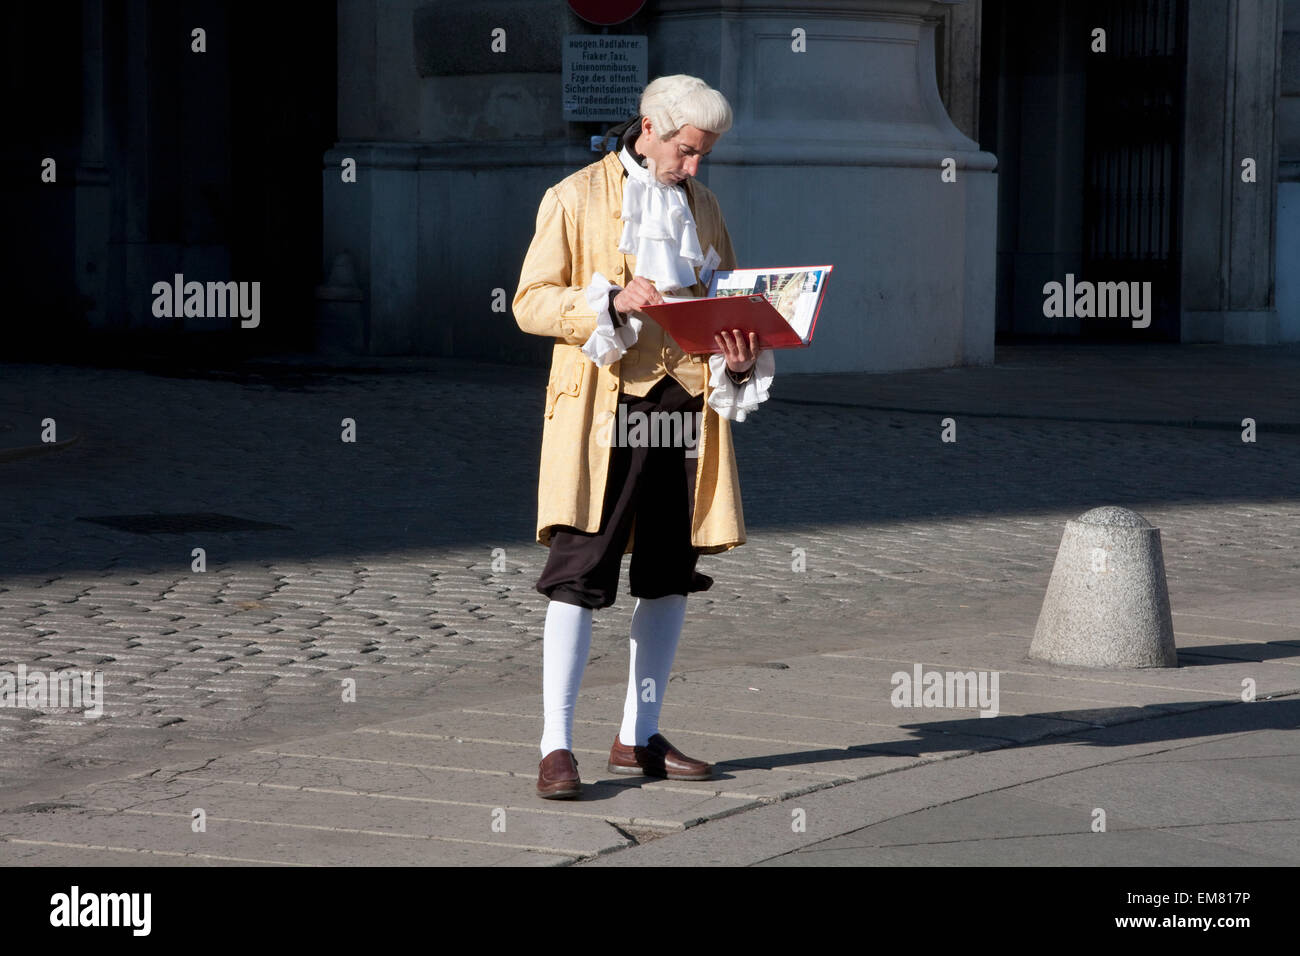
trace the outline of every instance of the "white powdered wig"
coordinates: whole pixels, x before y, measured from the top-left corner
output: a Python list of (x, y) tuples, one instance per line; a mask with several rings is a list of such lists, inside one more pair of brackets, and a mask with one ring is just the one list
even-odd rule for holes
[(731, 107), (722, 93), (710, 87), (700, 78), (682, 74), (658, 77), (646, 87), (640, 101), (639, 114), (650, 119), (655, 134), (660, 141), (671, 139), (682, 126), (690, 125), (707, 132), (722, 134), (731, 129), (733, 118)]

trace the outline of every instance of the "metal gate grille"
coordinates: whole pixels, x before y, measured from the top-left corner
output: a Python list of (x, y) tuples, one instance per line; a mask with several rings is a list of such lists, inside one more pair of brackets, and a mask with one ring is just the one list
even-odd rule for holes
[(1100, 0), (1085, 7), (1090, 31), (1098, 26), (1106, 30), (1106, 52), (1089, 54), (1086, 77), (1085, 222), (1084, 278), (1094, 281), (1150, 281), (1153, 301), (1152, 322), (1146, 330), (1133, 329), (1129, 323), (1084, 322), (1084, 333), (1105, 337), (1179, 339), (1180, 240), (1179, 229), (1183, 103), (1185, 85), (1187, 0)]

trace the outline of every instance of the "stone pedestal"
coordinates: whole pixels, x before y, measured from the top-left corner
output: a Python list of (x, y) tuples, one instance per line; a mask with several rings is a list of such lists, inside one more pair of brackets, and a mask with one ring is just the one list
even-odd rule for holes
[[(949, 3), (920, 0), (848, 0), (777, 11), (768, 3), (662, 0), (652, 39), (651, 72), (677, 72), (692, 67), (731, 98), (736, 126), (719, 140), (701, 177), (719, 196), (742, 266), (834, 264), (812, 348), (781, 352), (777, 372), (870, 371), (992, 363), (994, 346), (996, 191), (995, 159), (955, 127), (945, 110), (936, 84), (935, 29)], [(955, 182), (943, 181), (945, 159), (955, 168)]]

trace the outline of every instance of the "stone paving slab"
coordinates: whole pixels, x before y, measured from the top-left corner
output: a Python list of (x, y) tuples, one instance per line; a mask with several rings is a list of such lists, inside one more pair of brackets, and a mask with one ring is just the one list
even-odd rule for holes
[[(1231, 736), (1215, 736), (1206, 740), (1199, 740), (1194, 751), (1175, 748), (1163, 753), (1138, 757), (1143, 764), (1151, 764), (1222, 761), (1225, 766), (1241, 760), (1240, 772), (1261, 775), (1268, 779), (1283, 781), (1297, 779), (1293, 758), (1300, 753), (1300, 739), (1291, 734), (1290, 729), (1300, 729), (1300, 716), (1289, 723), (1283, 718), (1277, 721), (1255, 720), (1249, 726), (1249, 737), (1243, 736), (1245, 730)], [(1293, 696), (1268, 703), (1267, 714), (1294, 712), (1294, 707), (1300, 700), (1300, 696)], [(1270, 723), (1281, 726), (1288, 729), (1272, 729)], [(1233, 712), (1225, 712), (1222, 717), (1231, 717)], [(1256, 702), (1262, 707), (1265, 702)]]
[[(1300, 831), (1300, 815), (1295, 786), (1300, 777), (1300, 755), (1267, 758), (1266, 773), (1251, 772), (1246, 768), (1255, 761), (1191, 760), (1192, 755), (1180, 753), (1182, 760), (1148, 762), (1139, 758), (1095, 770), (1079, 779), (1071, 777), (1039, 782), (1018, 788), (1018, 793), (1056, 805), (1080, 808), (1085, 814), (1093, 807), (1105, 808), (1109, 814), (1137, 826), (1202, 825), (1237, 820), (1268, 821), (1286, 817)], [(1201, 748), (1192, 748), (1197, 755)]]
[(1179, 831), (1122, 831), (1105, 834), (1062, 833), (1060, 827), (1069, 826), (1071, 819), (1049, 809), (1038, 808), (1036, 812), (1014, 800), (1002, 800), (990, 812), (1000, 816), (1022, 814), (1051, 836), (1003, 837), (987, 840), (962, 840), (917, 846), (866, 848), (838, 845), (833, 841), (816, 849), (760, 862), (755, 866), (854, 866), (921, 867), (925, 866), (998, 867), (1014, 866), (1031, 867), (1058, 866), (1085, 867), (1165, 867), (1173, 865), (1192, 867), (1240, 867), (1284, 865), (1285, 858), (1202, 841)]
[[(254, 753), (310, 757), (326, 762), (334, 761), (368, 766), (380, 774), (388, 764), (413, 766), (430, 770), (457, 770), (519, 779), (531, 787), (535, 785), (538, 748), (532, 741), (448, 741), (406, 737), (363, 728), (352, 734), (287, 742), (273, 749), (259, 747)], [(691, 794), (708, 793), (749, 801), (780, 798), (849, 777), (828, 775), (829, 780), (811, 779), (804, 773), (744, 766), (738, 763), (723, 763), (715, 781), (658, 781), (614, 775), (605, 770), (606, 749), (579, 748), (576, 754), (585, 783), (601, 782), (613, 786), (636, 786), (648, 792), (664, 790)]]
[[(799, 866), (801, 852), (897, 820), (919, 819), (946, 806), (960, 807), (972, 799), (1010, 794), (1018, 800), (1032, 787), (1058, 787), (1067, 800), (1096, 773), (1108, 773), (1149, 760), (1187, 760), (1199, 767), (1233, 752), (1268, 769), (1276, 753), (1295, 754), (1295, 730), (1300, 728), (1300, 699), (1234, 705), (1190, 714), (1170, 715), (915, 768), (810, 794), (757, 809), (591, 861), (586, 865), (750, 865), (777, 860)], [(1300, 857), (1278, 858), (1287, 844), (1236, 848), (1229, 829), (1226, 845), (1209, 846), (1195, 837), (1172, 843), (1132, 832), (1136, 826), (1177, 826), (1173, 814), (1157, 820), (1161, 805), (1135, 791), (1107, 814), (1107, 834), (1081, 833), (1081, 837), (1113, 836), (1122, 825), (1124, 844), (1102, 845), (1104, 853), (1068, 834), (1090, 825), (1092, 807), (1080, 805), (1066, 814), (1068, 828), (1046, 828), (1045, 835), (1061, 838), (1036, 845), (1037, 836), (1012, 853), (1012, 842), (999, 837), (978, 852), (964, 849), (966, 865), (1057, 865), (1090, 859), (1090, 865), (1271, 865), (1300, 863)], [(1271, 819), (1286, 815), (1290, 822), (1271, 821), (1293, 833), (1300, 829), (1300, 816), (1295, 812), (1294, 787), (1266, 781), (1268, 787), (1252, 787), (1253, 798)], [(861, 856), (861, 864), (960, 865), (957, 857), (941, 846), (912, 853), (901, 849)], [(984, 815), (986, 827), (1003, 826), (1003, 835), (1014, 838), (1020, 817), (1014, 804)], [(947, 837), (941, 817), (928, 824), (931, 842), (939, 846)], [(1156, 823), (1124, 816), (1128, 806), (1145, 807)], [(792, 811), (804, 812), (806, 828), (802, 833), (792, 830)], [(1268, 809), (1274, 800), (1288, 801), (1289, 813)], [(843, 863), (852, 855), (848, 841), (838, 845)], [(1140, 836), (1147, 846), (1135, 842), (1132, 854), (1122, 848)], [(1190, 790), (1181, 799), (1196, 800), (1202, 791)], [(1232, 820), (1250, 822), (1246, 815), (1233, 810)], [(1116, 795), (1107, 789), (1100, 797), (1114, 801)]]
[[(1178, 761), (1140, 757), (1087, 771), (1016, 786), (1012, 792), (982, 795), (875, 825), (866, 830), (833, 839), (775, 862), (799, 865), (1047, 865), (1066, 860), (1084, 865), (1296, 865), (1300, 860), (1300, 817), (1295, 804), (1295, 785), (1300, 776), (1300, 753), (1251, 761), (1240, 754), (1230, 762), (1203, 758), (1213, 744), (1181, 748)], [(1106, 811), (1106, 834), (1090, 833), (1095, 808)], [(1239, 752), (1243, 741), (1235, 737), (1230, 742)]]
[(1225, 865), (1223, 860), (1233, 849), (1260, 856), (1259, 865), (1295, 867), (1300, 859), (1300, 828), (1293, 817), (1282, 820), (1262, 822), (1230, 822), (1181, 827), (1176, 831), (1183, 838), (1200, 840), (1213, 845), (1223, 851), (1223, 856), (1216, 855), (1213, 865)]
[[(67, 811), (52, 815), (49, 838), (3, 843), (14, 864), (56, 865), (58, 847), (49, 844), (69, 844), (84, 848), (114, 847), (96, 854), (101, 865), (139, 865), (142, 859), (155, 866), (201, 863), (343, 866), (561, 865), (578, 856), (519, 848), (507, 822), (507, 833), (499, 835), (499, 846), (490, 843), (491, 832), (469, 844), (432, 838), (417, 825), (412, 832), (382, 832), (380, 827), (363, 828), (353, 832), (329, 826), (304, 823), (291, 825), (282, 820), (263, 822), (225, 816), (215, 809), (206, 817), (206, 832), (193, 833), (189, 811), (137, 808), (125, 812)], [(14, 825), (7, 815), (0, 815), (7, 832)], [(87, 866), (87, 858), (82, 856), (77, 866)], [(550, 839), (563, 836), (550, 832)]]
[[(832, 847), (876, 847), (944, 842), (969, 841), (1090, 832), (1095, 808), (1105, 808), (1107, 833), (1163, 827), (1183, 829), (1217, 825), (1227, 817), (1288, 824), (1291, 848), (1300, 847), (1300, 830), (1290, 789), (1296, 779), (1296, 755), (1290, 756), (1290, 766), (1278, 766), (1275, 757), (1267, 763), (1237, 760), (1238, 767), (1215, 766), (1205, 759), (1216, 744), (1180, 748), (1172, 773), (1159, 775), (1167, 761), (1161, 756), (1132, 758), (1079, 773), (1065, 774), (1017, 786), (1003, 806), (1001, 794), (987, 794), (939, 806), (924, 813), (904, 815), (827, 843)], [(1247, 766), (1268, 767), (1280, 778), (1267, 787), (1252, 786)], [(1238, 790), (1223, 787), (1229, 774), (1246, 776), (1246, 802), (1237, 805)], [(1240, 737), (1218, 741), (1240, 750)], [(1055, 822), (1045, 825), (1036, 816)]]
[[(392, 797), (332, 787), (310, 789), (184, 779), (171, 796), (142, 797), (138, 783), (99, 786), (75, 797), (80, 806), (101, 812), (86, 824), (89, 844), (168, 850), (176, 839), (189, 840), (191, 813), (197, 806), (213, 817), (256, 823), (257, 830), (243, 834), (247, 842), (221, 842), (216, 852), (228, 855), (269, 859), (264, 850), (270, 839), (283, 841), (275, 861), (311, 860), (319, 827), (371, 838), (372, 845), (388, 852), (394, 839), (420, 841), (420, 852), (436, 855), (445, 849), (463, 858), (478, 847), (491, 859), (501, 846), (574, 858), (597, 854), (630, 843), (600, 812), (566, 812), (537, 801), (540, 806), (474, 805), (431, 796), (407, 795)], [(81, 812), (69, 810), (35, 814), (0, 814), (6, 835), (31, 840), (58, 840), (65, 831), (65, 815)], [(504, 820), (506, 833), (492, 830), (497, 808), (497, 820)], [(211, 825), (206, 836), (212, 838), (217, 828)]]
[[(1188, 710), (1240, 700), (1241, 684), (1230, 671), (1222, 680), (1206, 681), (1169, 670), (1099, 672), (1017, 660), (1008, 665), (982, 650), (989, 646), (982, 636), (959, 640), (896, 645), (898, 656), (880, 657), (867, 649), (849, 654), (828, 654), (800, 660), (798, 677), (787, 671), (758, 671), (740, 667), (722, 668), (692, 677), (692, 683), (711, 692), (739, 699), (742, 687), (758, 686), (760, 693), (749, 693), (750, 698), (769, 697), (782, 708), (804, 706), (808, 696), (817, 696), (828, 708), (857, 713), (878, 723), (972, 733), (1020, 741), (1077, 729), (1081, 725), (1107, 724), (1143, 718), (1155, 712)], [(917, 663), (926, 671), (998, 670), (1002, 717), (980, 719), (976, 708), (912, 708), (913, 721), (889, 704), (892, 674), (901, 671), (911, 676)], [(1275, 683), (1263, 679), (1258, 670), (1250, 671), (1263, 688), (1289, 690), (1297, 685), (1285, 672)], [(794, 685), (788, 690), (773, 691), (784, 685)]]
[[(911, 728), (901, 741), (896, 724), (806, 718), (798, 716), (730, 709), (718, 706), (700, 707), (689, 702), (669, 706), (665, 700), (661, 714), (660, 731), (671, 740), (691, 738), (712, 743), (691, 746), (707, 746), (718, 752), (774, 744), (794, 747), (831, 750), (872, 747), (887, 751), (921, 755), (935, 750), (946, 751), (960, 747), (974, 749), (1002, 745), (1011, 738), (996, 735), (987, 721), (967, 724), (963, 734), (941, 728), (931, 731), (924, 727)], [(531, 716), (520, 708), (468, 711), (490, 717), (525, 720)], [(681, 749), (703, 759), (730, 759), (726, 756), (710, 757), (703, 751), (696, 752), (679, 743)]]
[[(434, 771), (400, 765), (387, 765), (381, 778), (383, 798), (416, 801), (453, 795), (457, 804), (491, 808), (500, 807), (586, 816), (598, 815), (622, 824), (677, 830), (706, 819), (728, 814), (755, 801), (716, 795), (713, 788), (690, 792), (682, 788), (645, 788), (620, 781), (615, 785), (603, 782), (611, 775), (603, 771), (590, 775), (581, 801), (540, 801), (535, 794), (536, 775), (509, 777), (481, 774), (474, 770)], [(375, 768), (344, 762), (241, 753), (214, 762), (204, 768), (185, 774), (182, 780), (198, 783), (235, 781), (273, 789), (318, 788), (364, 794), (377, 792)]]
[[(1001, 718), (981, 718), (979, 706), (911, 709), (894, 707), (890, 699), (893, 688), (889, 670), (847, 675), (837, 669), (837, 689), (862, 686), (860, 694), (827, 692), (828, 681), (819, 681), (804, 673), (802, 661), (799, 674), (787, 678), (782, 671), (767, 679), (761, 674), (752, 675), (762, 686), (696, 680), (673, 684), (672, 699), (665, 699), (662, 713), (667, 716), (686, 710), (717, 722), (725, 714), (743, 715), (752, 730), (771, 725), (774, 733), (783, 727), (840, 728), (854, 740), (849, 746), (869, 746), (874, 742), (896, 739), (895, 728), (973, 737), (987, 737), (1008, 742), (1025, 740), (1076, 729), (1083, 719), (1067, 715), (1021, 714), (1007, 708), (1005, 683), (999, 691), (1003, 698)], [(807, 667), (813, 671), (826, 661), (810, 660)]]
[[(724, 733), (715, 727), (702, 731), (663, 723), (660, 730), (686, 753), (721, 765), (791, 771), (815, 771), (820, 777), (856, 777), (862, 775), (861, 766), (868, 761), (875, 767), (893, 770), (925, 755), (916, 741), (899, 741), (897, 732), (889, 735), (894, 749), (905, 752), (901, 756), (887, 751), (851, 751), (844, 745), (784, 738), (765, 738), (750, 734)], [(536, 762), (536, 741), (540, 732), (535, 714), (474, 711), (430, 715), (387, 723), (381, 730), (386, 734), (407, 734), (426, 739), (505, 740), (532, 748), (527, 759)], [(591, 773), (601, 775), (618, 726), (617, 722), (575, 719), (574, 748), (585, 780)], [(950, 738), (932, 735), (936, 746), (997, 746), (1000, 742), (974, 738)], [(673, 785), (707, 788), (707, 782), (677, 782)], [(751, 784), (745, 780), (740, 792), (748, 792)]]
[[(1300, 623), (1295, 624), (1245, 619), (1228, 619), (1218, 615), (1187, 611), (1177, 612), (1173, 613), (1176, 631), (1191, 639), (1190, 644), (1215, 643), (1220, 639), (1230, 636), (1243, 641), (1258, 641), (1286, 647), (1300, 643)], [(1277, 614), (1279, 609), (1260, 608), (1257, 603), (1243, 608), (1243, 614)]]
[[(1102, 710), (1140, 707), (1177, 710), (1209, 703), (1239, 699), (1239, 689), (1209, 692), (1195, 688), (1188, 689), (1161, 682), (1161, 677), (1149, 671), (1131, 671), (1102, 674), (1064, 667), (1048, 670), (1041, 669), (1033, 662), (1017, 661), (999, 664), (986, 657), (971, 660), (942, 657), (931, 659), (919, 653), (914, 659), (876, 660), (876, 666), (883, 668), (870, 679), (872, 701), (878, 701), (884, 691), (892, 690), (892, 684), (882, 686), (886, 675), (901, 672), (913, 678), (915, 664), (922, 664), (922, 672), (931, 671), (964, 673), (986, 671), (998, 673), (1003, 712), (1086, 722), (1092, 709)], [(825, 683), (839, 690), (841, 673), (826, 676)], [(843, 686), (855, 686), (851, 677)]]
[(181, 854), (148, 853), (130, 847), (108, 848), (100, 846), (74, 845), (66, 841), (32, 841), (12, 840), (5, 843), (4, 852), (0, 854), (0, 867), (25, 867), (36, 866), (74, 868), (97, 867), (175, 867), (179, 865), (226, 867), (248, 867), (249, 862), (208, 856), (192, 856), (181, 859)]
[[(835, 660), (870, 661), (880, 665), (891, 665), (890, 670), (910, 670), (913, 664), (920, 663), (927, 669), (960, 670), (995, 670), (1012, 675), (1058, 676), (1065, 680), (1075, 679), (1091, 688), (1110, 682), (1136, 688), (1158, 695), (1166, 691), (1180, 691), (1204, 694), (1207, 699), (1240, 699), (1242, 678), (1249, 677), (1257, 682), (1257, 693), (1285, 692), (1300, 688), (1300, 672), (1285, 659), (1222, 658), (1209, 667), (1190, 660), (1180, 660), (1181, 666), (1174, 668), (1158, 668), (1099, 670), (1063, 667), (1025, 659), (1000, 656), (990, 646), (993, 642), (982, 637), (967, 647), (954, 641), (952, 655), (963, 654), (959, 659), (946, 661), (936, 653), (944, 646), (940, 641), (914, 647), (918, 656), (907, 656), (909, 645), (895, 645), (886, 657), (870, 650), (826, 655)], [(1205, 660), (1204, 655), (1196, 655), (1195, 649), (1179, 646), (1179, 653)]]

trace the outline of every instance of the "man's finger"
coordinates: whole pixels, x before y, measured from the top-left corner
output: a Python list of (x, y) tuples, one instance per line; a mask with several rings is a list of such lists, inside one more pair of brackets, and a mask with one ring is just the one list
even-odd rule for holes
[(745, 361), (747, 357), (745, 353), (745, 337), (740, 329), (734, 330), (735, 342), (735, 358), (739, 361)]

